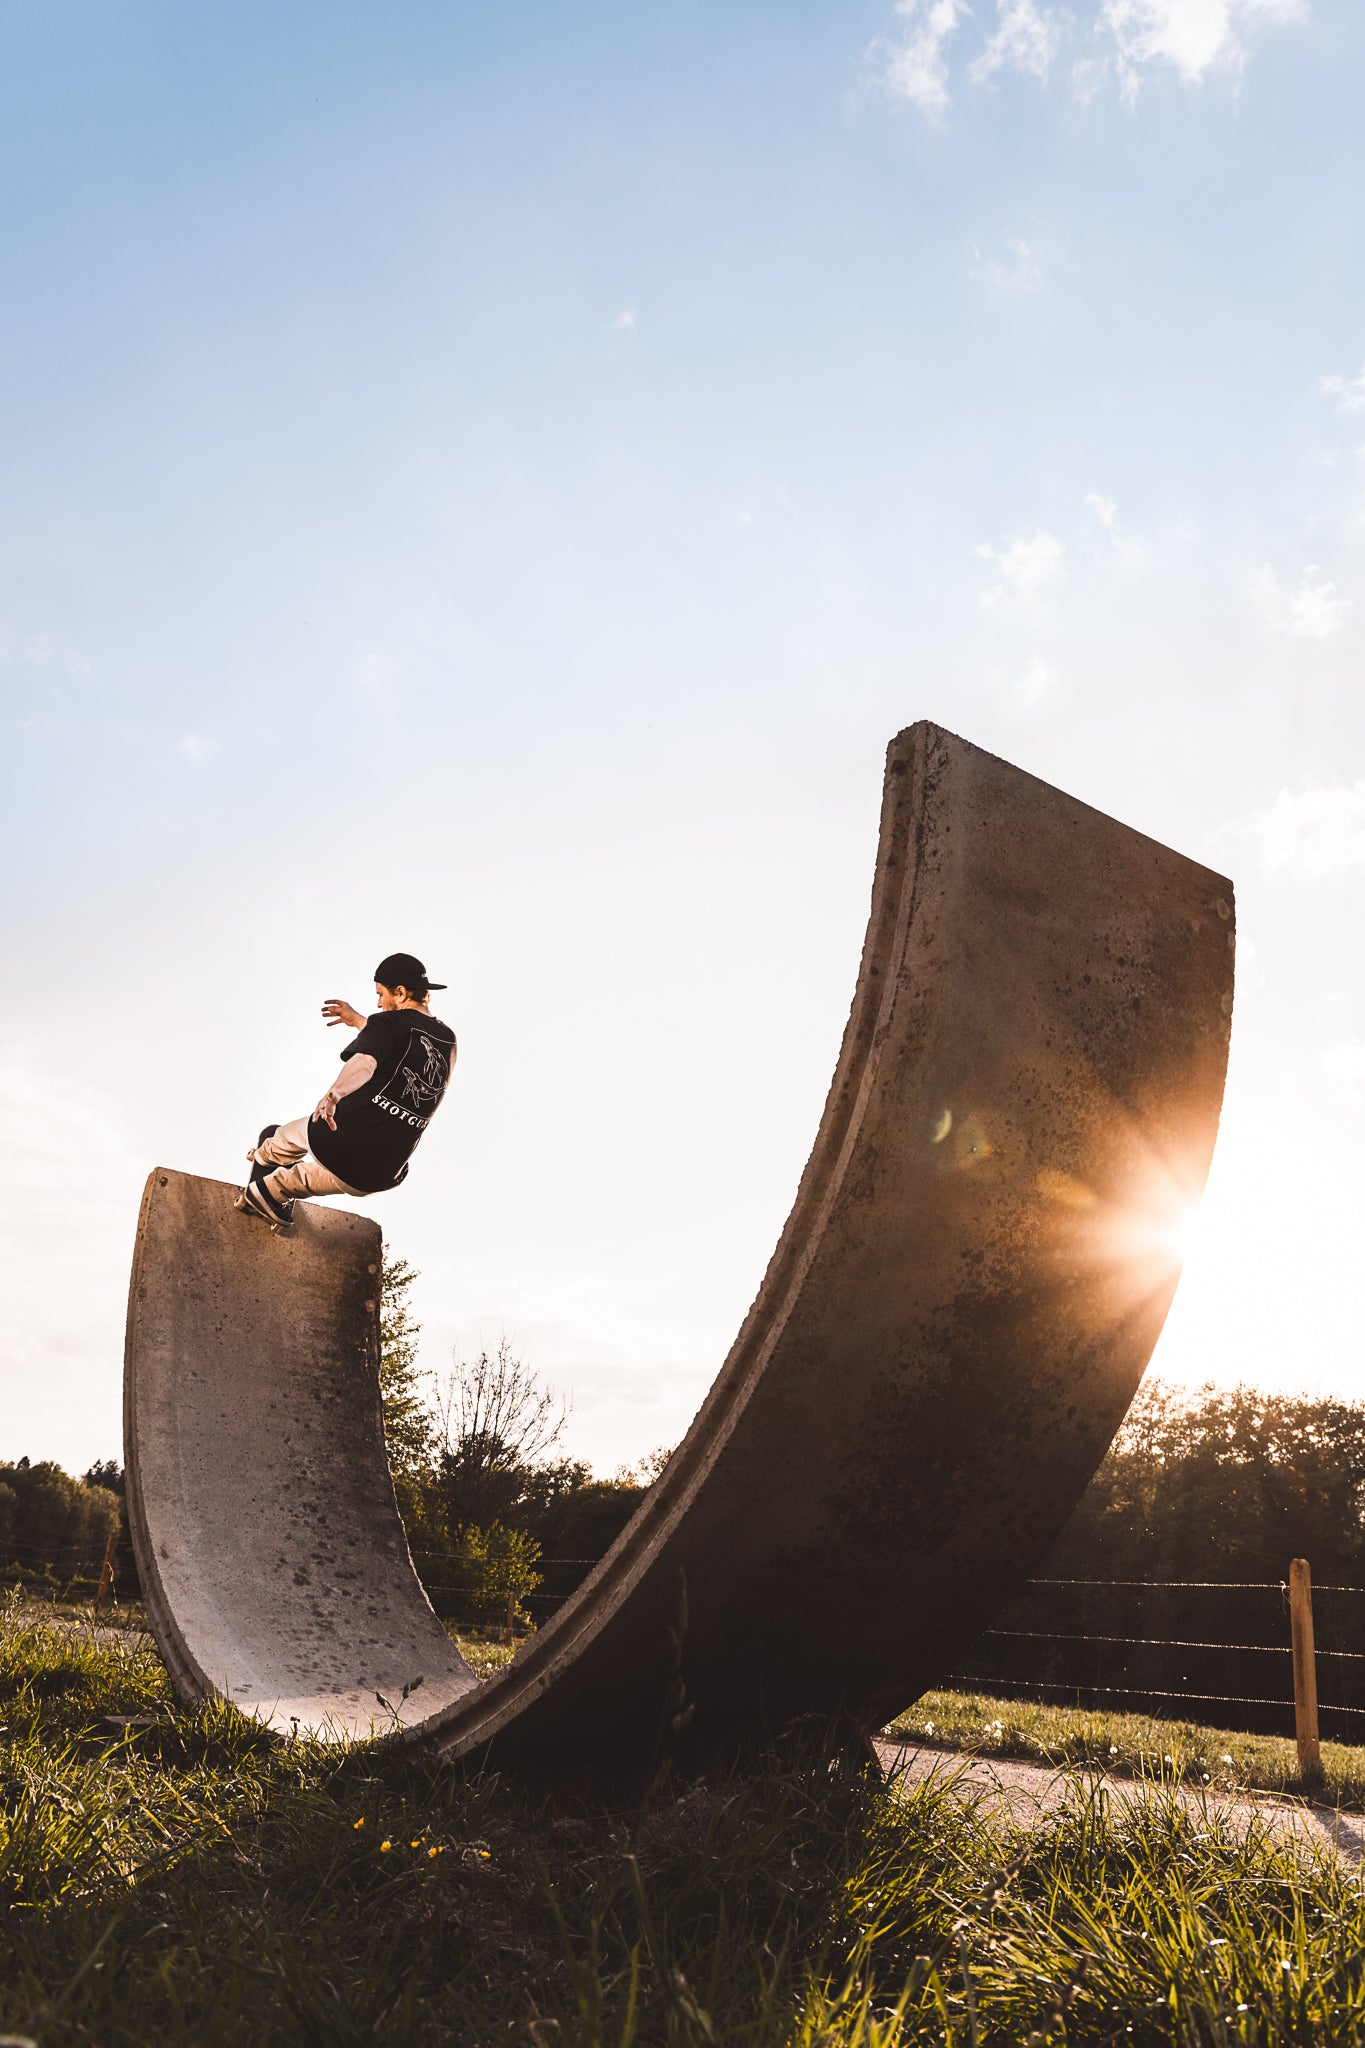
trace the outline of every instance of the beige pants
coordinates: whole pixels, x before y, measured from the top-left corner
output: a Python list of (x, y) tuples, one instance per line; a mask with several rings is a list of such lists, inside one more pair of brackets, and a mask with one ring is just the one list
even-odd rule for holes
[(253, 1153), (258, 1163), (275, 1165), (277, 1170), (266, 1176), (264, 1184), (270, 1194), (280, 1201), (338, 1194), (364, 1198), (364, 1192), (345, 1183), (308, 1152), (308, 1127), (310, 1119), (306, 1116), (283, 1125)]

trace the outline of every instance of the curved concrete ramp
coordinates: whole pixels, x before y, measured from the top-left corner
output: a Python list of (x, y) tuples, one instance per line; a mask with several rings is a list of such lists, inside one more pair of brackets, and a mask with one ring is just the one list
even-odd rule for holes
[[(150, 1175), (144, 1195), (130, 1292), (125, 1381), (125, 1449), (129, 1518), (150, 1625), (182, 1698), (217, 1692), (274, 1725), (341, 1734), (393, 1728), (378, 1693), (404, 1718), (454, 1700), (478, 1683), (437, 1620), (413, 1570), (384, 1453), (377, 1367), (381, 1230), (371, 1219), (300, 1203), (296, 1225), (276, 1234), (233, 1209), (237, 1188), (161, 1169)], [(420, 1676), (424, 1685), (404, 1704), (403, 1687)]]
[(184, 1694), (216, 1688), (264, 1713), (323, 1728), (369, 1725), (373, 1695), (421, 1675), (407, 1732), (447, 1753), (561, 1767), (637, 1767), (675, 1739), (697, 1750), (815, 1711), (877, 1725), (931, 1683), (986, 1624), (1071, 1512), (1127, 1408), (1162, 1324), (1179, 1273), (1172, 1228), (1202, 1189), (1217, 1129), (1232, 999), (1232, 891), (1227, 881), (937, 728), (921, 723), (890, 745), (871, 917), (851, 1016), (815, 1147), (757, 1299), (687, 1438), (610, 1553), (502, 1675), (478, 1687), (441, 1635), (413, 1575), (385, 1477), (374, 1374), (376, 1229), (368, 1220), (311, 1210), (291, 1235), (268, 1236), (231, 1212), (229, 1188), (153, 1173), (140, 1227), (128, 1350), (129, 1502), (154, 1628)]

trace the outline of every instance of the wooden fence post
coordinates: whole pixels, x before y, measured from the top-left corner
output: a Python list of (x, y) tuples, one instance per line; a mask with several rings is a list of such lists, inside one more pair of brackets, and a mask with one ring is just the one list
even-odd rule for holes
[(517, 1598), (516, 1593), (508, 1593), (507, 1600), (505, 1643), (509, 1646), (513, 1646), (515, 1640), (514, 1629)]
[(119, 1533), (116, 1529), (109, 1536), (106, 1543), (94, 1606), (95, 1618), (100, 1616), (113, 1585), (115, 1556)]
[(1290, 1562), (1289, 1585), (1296, 1741), (1301, 1774), (1306, 1776), (1320, 1771), (1320, 1755), (1312, 1597), (1311, 1569), (1308, 1559), (1296, 1558)]

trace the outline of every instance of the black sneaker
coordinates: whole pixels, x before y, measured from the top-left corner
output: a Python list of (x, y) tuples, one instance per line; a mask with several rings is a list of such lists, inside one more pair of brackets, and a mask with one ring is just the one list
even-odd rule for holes
[(281, 1201), (271, 1193), (265, 1185), (265, 1176), (276, 1169), (257, 1165), (251, 1178), (239, 1197), (236, 1206), (276, 1225), (287, 1225), (293, 1221), (294, 1200)]

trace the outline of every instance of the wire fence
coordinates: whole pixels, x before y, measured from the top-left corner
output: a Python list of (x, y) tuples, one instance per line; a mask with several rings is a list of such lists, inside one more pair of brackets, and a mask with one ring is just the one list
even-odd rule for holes
[[(1072, 1595), (1056, 1626), (1007, 1625), (1039, 1617), (1011, 1613), (979, 1638), (963, 1668), (944, 1675), (943, 1685), (997, 1696), (1069, 1698), (1076, 1707), (1120, 1702), (1169, 1714), (1175, 1702), (1189, 1711), (1214, 1707), (1235, 1709), (1235, 1719), (1282, 1724), (1291, 1715), (1302, 1757), (1316, 1757), (1320, 1715), (1340, 1721), (1345, 1739), (1358, 1739), (1365, 1719), (1365, 1650), (1342, 1646), (1365, 1639), (1365, 1609), (1352, 1605), (1345, 1613), (1342, 1636), (1317, 1648), (1313, 1602), (1326, 1606), (1338, 1631), (1336, 1602), (1365, 1600), (1365, 1585), (1313, 1584), (1307, 1563), (1297, 1559), (1287, 1581), (1123, 1580), (1042, 1577), (1026, 1581), (1013, 1609)], [(1274, 1595), (1279, 1618), (1278, 1640), (1250, 1640), (1246, 1629), (1221, 1638), (1214, 1631), (1123, 1634), (1103, 1625), (1087, 1626), (1079, 1593), (1112, 1610), (1112, 1602), (1142, 1595), (1185, 1596)], [(1282, 1659), (1278, 1666), (1239, 1667), (1238, 1660)], [(1333, 1697), (1318, 1698), (1319, 1678), (1326, 1679)], [(1170, 1667), (1177, 1658), (1192, 1669), (1175, 1673)], [(1217, 1664), (1198, 1671), (1199, 1660), (1217, 1659)], [(1285, 1692), (1271, 1690), (1283, 1672)], [(1255, 1684), (1257, 1669), (1272, 1682)], [(1206, 1598), (1194, 1606), (1207, 1611)]]
[[(1143, 1701), (1153, 1699), (1178, 1701), (1188, 1706), (1224, 1705), (1237, 1708), (1262, 1707), (1292, 1713), (1296, 1705), (1293, 1699), (1260, 1697), (1252, 1695), (1226, 1695), (1188, 1691), (1167, 1691), (1147, 1686), (1128, 1688), (1034, 1680), (1010, 1680), (998, 1682), (1011, 1690), (1022, 1689), (1088, 1697), (1092, 1695)], [(982, 1679), (962, 1674), (945, 1674), (941, 1685), (979, 1693), (984, 1688)], [(1318, 1712), (1365, 1717), (1365, 1707), (1341, 1706), (1319, 1701)]]
[(74, 1589), (99, 1580), (103, 1570), (105, 1545), (101, 1544), (97, 1549), (82, 1548), (78, 1553), (55, 1551), (41, 1546), (26, 1547), (21, 1553), (15, 1545), (0, 1545), (0, 1577), (6, 1584), (49, 1589), (57, 1586)]
[[(507, 1597), (507, 1590), (486, 1572), (471, 1571), (455, 1577), (429, 1575), (423, 1567), (424, 1560), (448, 1574), (449, 1553), (413, 1545), (410, 1553), (428, 1595), (448, 1594), (497, 1599)], [(577, 1583), (570, 1587), (548, 1590), (543, 1588), (543, 1575), (550, 1570), (575, 1569), (585, 1574), (601, 1561), (601, 1557), (552, 1557), (538, 1556), (528, 1569), (542, 1581), (538, 1586), (514, 1593), (515, 1604), (522, 1607), (554, 1610), (577, 1590)]]
[(17, 1542), (7, 1540), (0, 1543), (0, 1557), (6, 1564), (23, 1563), (60, 1570), (69, 1564), (78, 1565), (93, 1561), (97, 1570), (105, 1542), (102, 1536), (96, 1546), (86, 1542), (78, 1544)]
[[(1136, 1647), (1155, 1647), (1288, 1656), (1292, 1653), (1290, 1644), (1249, 1644), (1195, 1641), (1178, 1638), (1140, 1638), (1081, 1633), (994, 1629), (983, 1632), (982, 1640), (1001, 1639), (1055, 1642), (1077, 1642)], [(1365, 1652), (1339, 1651), (1317, 1649), (1317, 1658), (1333, 1658), (1365, 1663)]]

